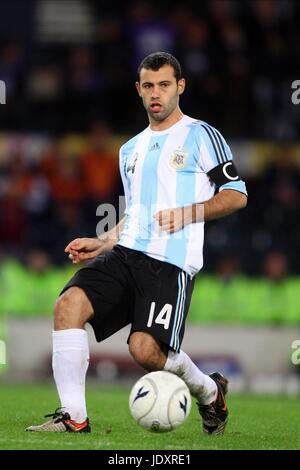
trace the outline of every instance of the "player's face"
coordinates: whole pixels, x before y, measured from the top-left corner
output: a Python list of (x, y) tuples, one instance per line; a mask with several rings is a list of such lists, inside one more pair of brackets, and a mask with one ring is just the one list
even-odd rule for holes
[(139, 94), (143, 101), (144, 106), (150, 118), (156, 121), (163, 121), (178, 107), (179, 97), (183, 92), (185, 87), (185, 80), (182, 79), (177, 82), (174, 73), (173, 67), (169, 65), (165, 65), (156, 71), (146, 69), (142, 69), (140, 73), (140, 81), (135, 83)]

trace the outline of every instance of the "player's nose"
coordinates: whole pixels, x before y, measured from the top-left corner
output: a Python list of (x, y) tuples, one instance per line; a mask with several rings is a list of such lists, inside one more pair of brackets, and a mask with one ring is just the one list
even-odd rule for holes
[(154, 101), (155, 99), (159, 99), (160, 96), (159, 91), (159, 87), (153, 86), (151, 95), (151, 99)]

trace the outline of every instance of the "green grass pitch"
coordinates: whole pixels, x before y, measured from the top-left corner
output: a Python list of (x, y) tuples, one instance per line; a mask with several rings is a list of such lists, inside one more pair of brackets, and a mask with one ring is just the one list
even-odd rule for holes
[(187, 421), (177, 430), (164, 434), (155, 434), (142, 429), (133, 421), (128, 408), (129, 389), (121, 386), (109, 387), (91, 385), (87, 389), (87, 395), (89, 414), (92, 426), (92, 434), (51, 433), (30, 433), (23, 431), (27, 425), (43, 423), (43, 416), (53, 411), (59, 405), (54, 385), (0, 385), (1, 415), (0, 440), (0, 449), (56, 450), (54, 449), (133, 450), (233, 450), (300, 449), (299, 407), (298, 398), (253, 396), (249, 395), (229, 395), (228, 402), (230, 413), (230, 419), (224, 436), (209, 436), (201, 434), (199, 417), (195, 404)]

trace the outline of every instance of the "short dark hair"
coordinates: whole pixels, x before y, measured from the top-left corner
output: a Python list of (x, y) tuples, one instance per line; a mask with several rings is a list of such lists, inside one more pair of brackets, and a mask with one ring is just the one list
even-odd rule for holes
[(140, 73), (142, 68), (148, 69), (156, 71), (160, 69), (163, 65), (170, 65), (174, 70), (174, 75), (177, 82), (182, 78), (182, 72), (180, 64), (174, 56), (169, 53), (165, 52), (157, 52), (147, 55), (140, 64), (137, 71), (137, 80), (140, 81)]

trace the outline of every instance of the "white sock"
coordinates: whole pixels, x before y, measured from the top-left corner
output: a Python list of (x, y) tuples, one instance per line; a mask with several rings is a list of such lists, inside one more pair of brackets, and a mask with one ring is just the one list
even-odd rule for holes
[(82, 329), (68, 329), (66, 330), (53, 331), (53, 351), (52, 364), (55, 381), (62, 407), (64, 407), (64, 411), (69, 413), (72, 419), (81, 424), (86, 419), (87, 415), (85, 396), (85, 378), (89, 362), (89, 349), (87, 332)]
[(201, 372), (186, 353), (181, 350), (178, 354), (170, 350), (168, 356), (164, 369), (175, 374), (184, 380), (190, 391), (191, 395), (197, 399), (199, 403), (207, 405), (214, 401), (217, 395), (217, 387), (215, 382), (207, 375)]

